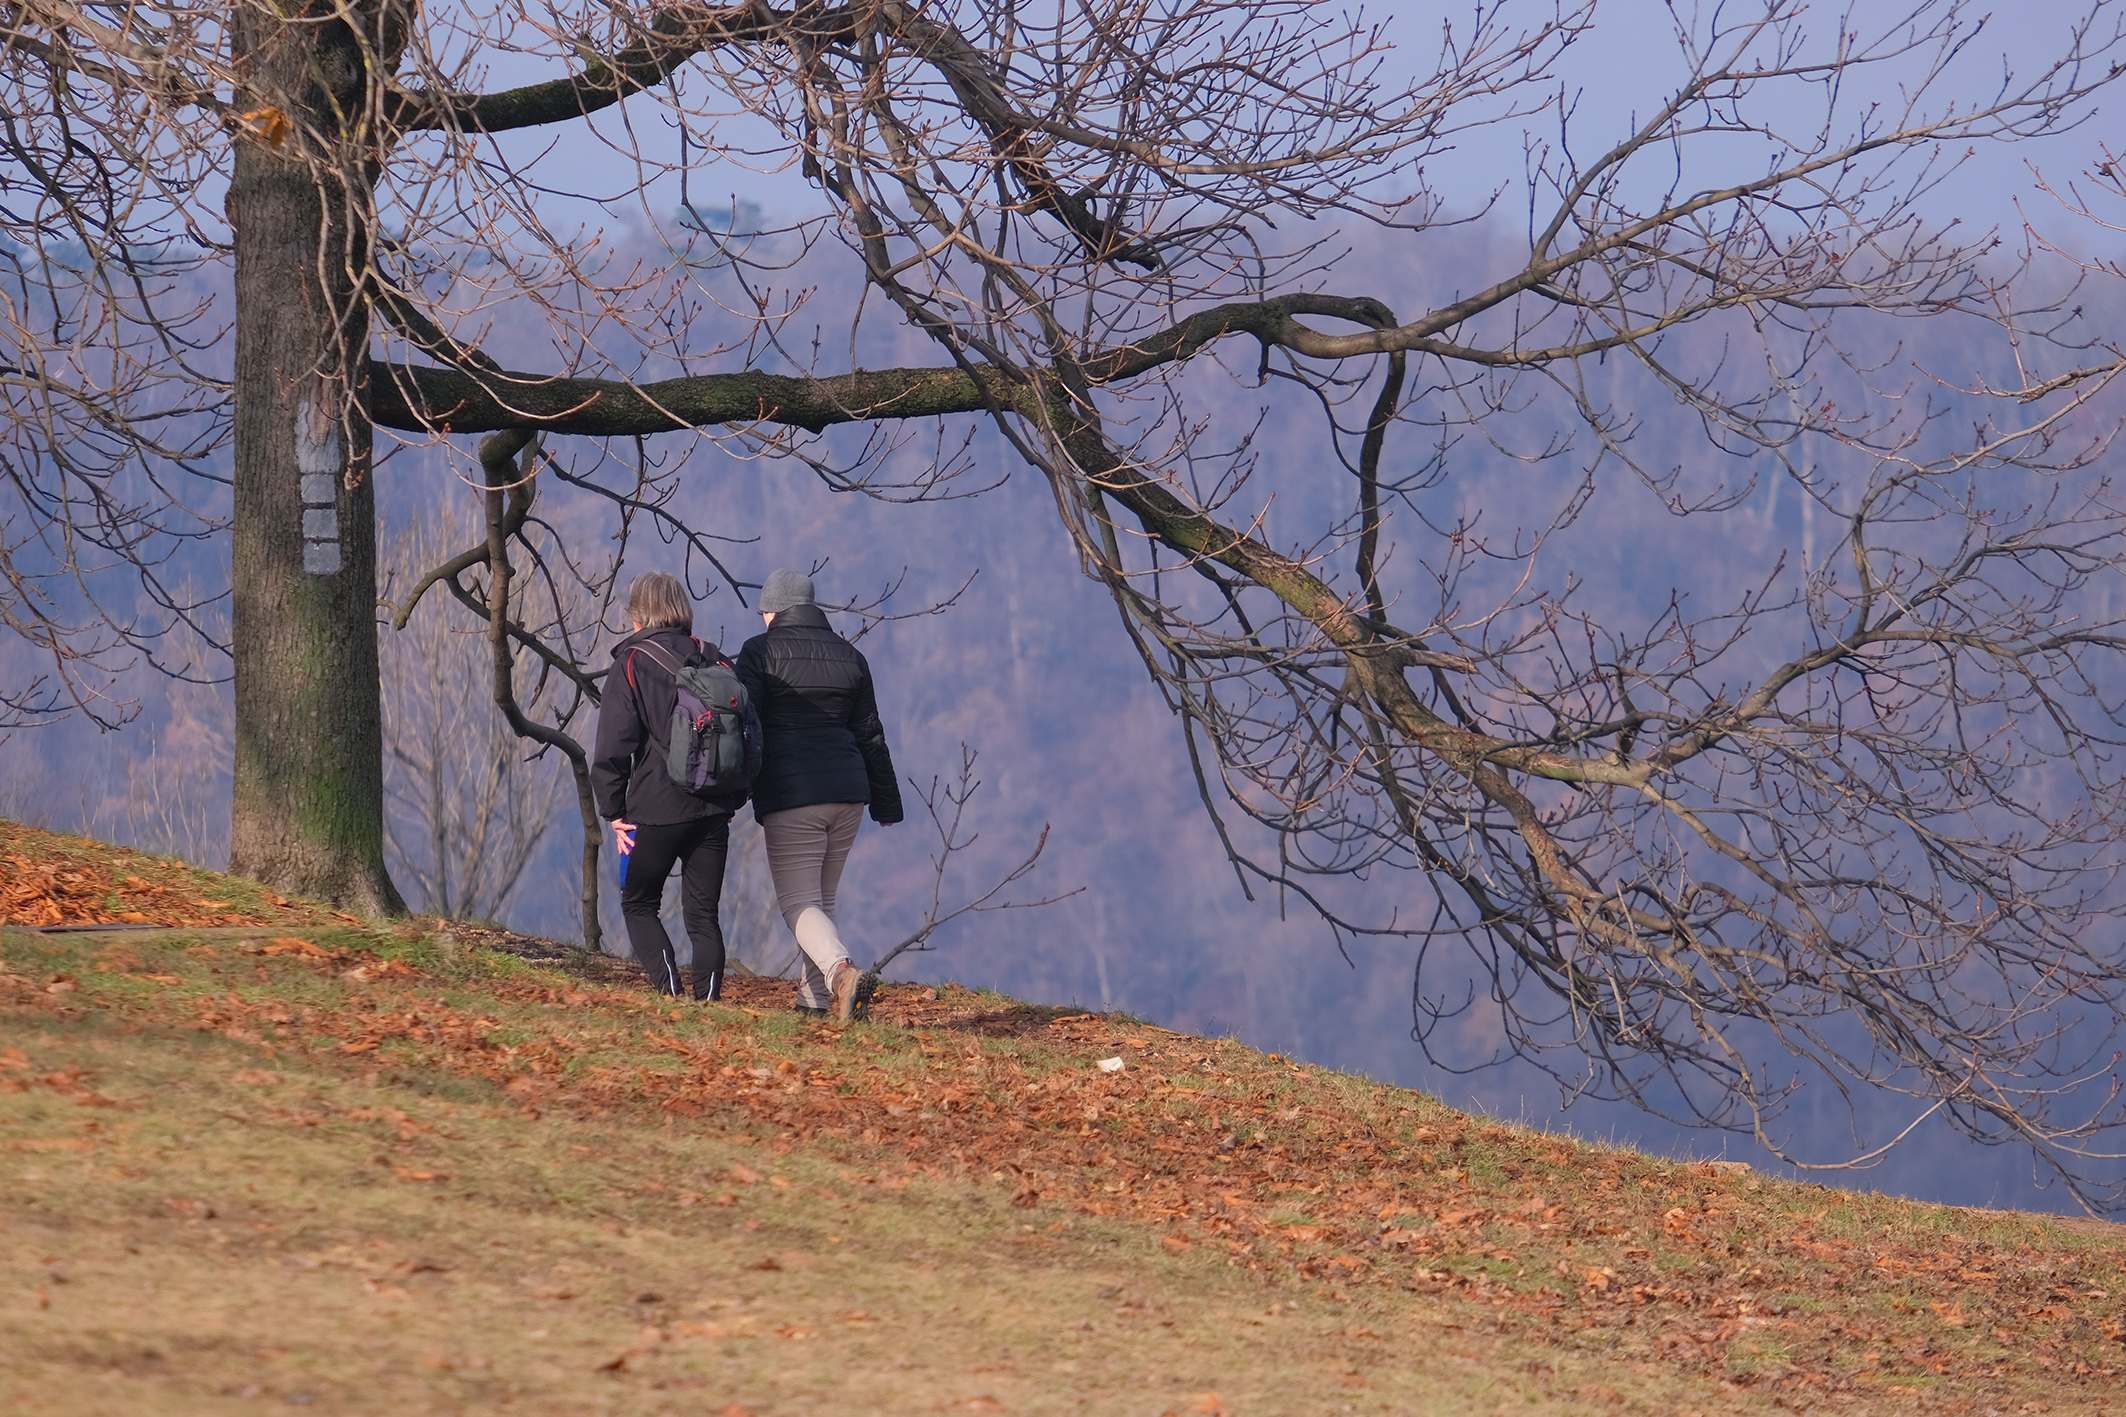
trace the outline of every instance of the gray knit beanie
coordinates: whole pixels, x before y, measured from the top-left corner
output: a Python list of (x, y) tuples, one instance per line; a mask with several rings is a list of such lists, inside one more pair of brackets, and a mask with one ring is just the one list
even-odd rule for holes
[(777, 614), (797, 606), (815, 604), (814, 584), (810, 578), (794, 570), (782, 568), (772, 572), (765, 582), (758, 603), (759, 610), (765, 613)]

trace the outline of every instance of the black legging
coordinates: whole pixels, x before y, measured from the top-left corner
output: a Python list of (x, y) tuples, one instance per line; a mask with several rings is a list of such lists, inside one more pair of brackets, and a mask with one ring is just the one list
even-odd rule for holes
[(682, 915), (692, 947), (692, 988), (696, 1000), (719, 999), (726, 955), (718, 908), (728, 854), (730, 814), (719, 815), (677, 824), (637, 826), (633, 851), (621, 859), (621, 908), (633, 953), (656, 988), (667, 995), (683, 995), (673, 945), (660, 917), (664, 885), (676, 861), (682, 868)]

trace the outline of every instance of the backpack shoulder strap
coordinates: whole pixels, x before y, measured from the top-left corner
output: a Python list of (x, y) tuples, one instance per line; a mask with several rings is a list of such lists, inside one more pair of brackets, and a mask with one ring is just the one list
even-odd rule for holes
[(633, 684), (632, 671), (632, 656), (635, 651), (640, 651), (648, 654), (655, 661), (676, 677), (680, 666), (672, 662), (650, 642), (645, 641), (635, 646), (630, 655), (629, 670), (630, 683)]

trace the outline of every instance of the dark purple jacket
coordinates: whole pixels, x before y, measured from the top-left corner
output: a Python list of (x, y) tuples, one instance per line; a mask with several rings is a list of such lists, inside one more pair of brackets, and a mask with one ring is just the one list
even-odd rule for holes
[(680, 629), (666, 627), (635, 632), (615, 646), (611, 668), (604, 681), (594, 749), (589, 768), (597, 811), (607, 820), (624, 819), (638, 825), (668, 825), (734, 812), (745, 802), (745, 793), (712, 800), (693, 796), (670, 779), (667, 766), (670, 724), (678, 695), (672, 673), (640, 647), (648, 641), (674, 666), (697, 653), (713, 658), (722, 657), (714, 643), (696, 640)]
[(752, 792), (756, 816), (824, 803), (869, 803), (872, 820), (886, 825), (904, 817), (900, 790), (877, 709), (870, 669), (862, 653), (830, 629), (823, 611), (813, 604), (782, 611), (765, 632), (746, 641), (735, 667), (760, 713), (765, 741), (765, 760)]

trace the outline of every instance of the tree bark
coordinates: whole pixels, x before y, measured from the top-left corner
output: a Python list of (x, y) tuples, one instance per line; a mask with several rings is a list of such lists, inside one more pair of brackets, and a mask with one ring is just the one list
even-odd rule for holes
[(368, 170), (348, 117), (361, 114), (362, 48), (329, 6), (268, 8), (242, 3), (234, 15), (236, 51), (247, 80), (242, 109), (268, 112), (237, 145), (228, 207), (235, 226), (236, 348), (234, 379), (233, 631), (235, 724), (231, 870), (276, 887), (370, 913), (405, 912), (384, 865), (381, 710), (378, 689), (374, 499), (370, 475), (371, 427), (364, 411), (368, 322), (356, 281), (367, 265)]

